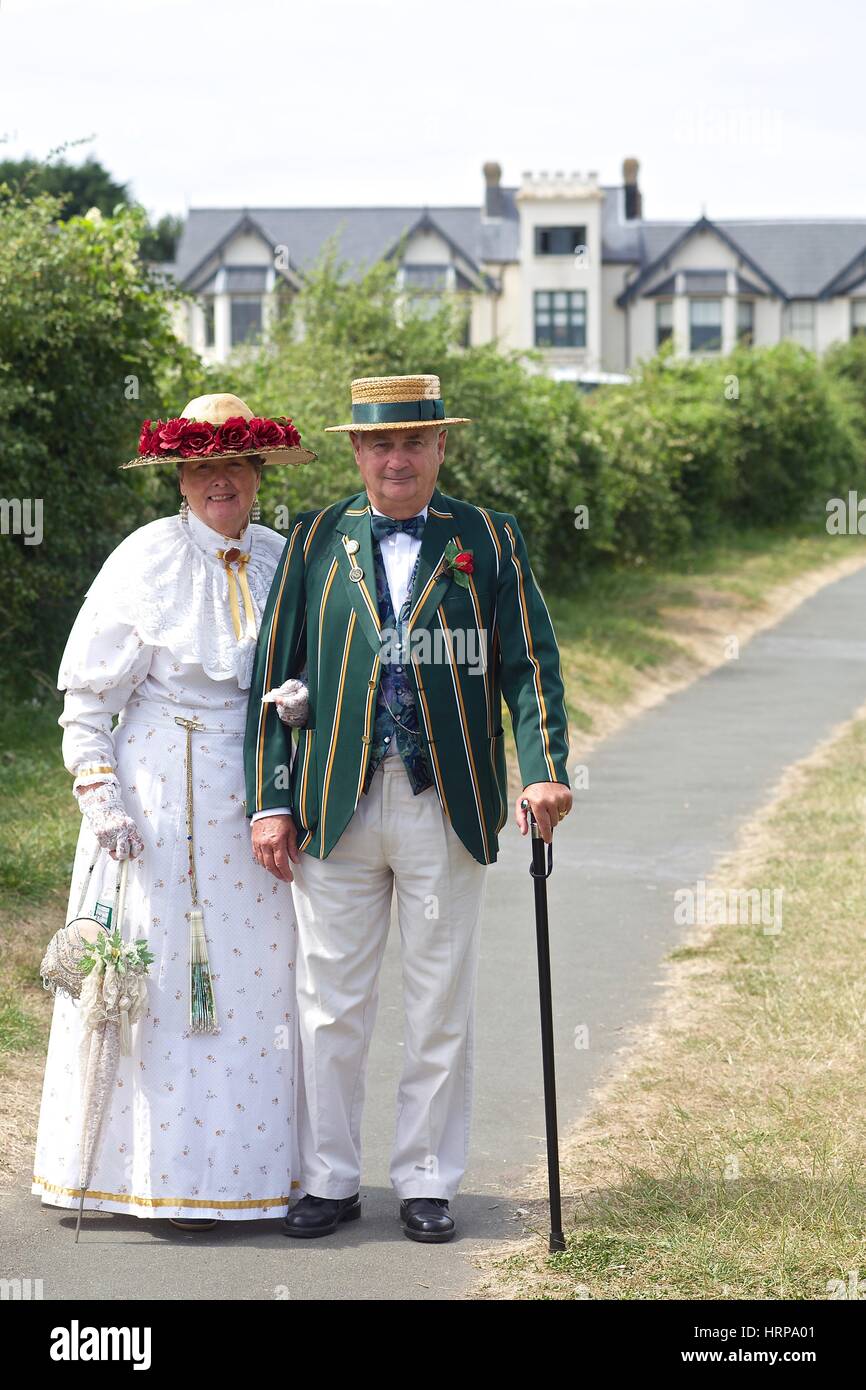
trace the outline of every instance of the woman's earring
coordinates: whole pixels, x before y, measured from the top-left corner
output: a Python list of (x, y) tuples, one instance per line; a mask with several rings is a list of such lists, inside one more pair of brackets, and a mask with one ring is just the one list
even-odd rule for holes
[(261, 515), (261, 511), (258, 498), (258, 493), (256, 493), (252, 509), (250, 515), (250, 520), (254, 522), (260, 521)]
[(179, 510), (180, 517), (183, 523), (188, 523), (189, 509), (188, 502), (186, 496), (183, 496)]

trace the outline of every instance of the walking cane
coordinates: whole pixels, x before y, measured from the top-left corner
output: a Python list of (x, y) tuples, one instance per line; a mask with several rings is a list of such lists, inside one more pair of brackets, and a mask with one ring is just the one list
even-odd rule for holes
[(553, 865), (552, 842), (548, 845), (546, 869), (543, 840), (537, 822), (527, 799), (523, 798), (520, 806), (528, 813), (532, 840), (532, 862), (529, 871), (534, 883), (541, 1026), (542, 1056), (548, 1171), (550, 1222), (549, 1249), (551, 1253), (565, 1250), (566, 1246), (562, 1228), (558, 1134), (555, 1085), (555, 1067), (553, 1037), (553, 1024), (546, 879), (551, 875)]

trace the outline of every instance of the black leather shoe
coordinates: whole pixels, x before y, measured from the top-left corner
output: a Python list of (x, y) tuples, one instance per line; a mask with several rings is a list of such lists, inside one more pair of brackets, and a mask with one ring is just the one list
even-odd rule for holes
[(287, 1214), (283, 1223), (283, 1233), (289, 1236), (311, 1238), (323, 1236), (334, 1233), (341, 1222), (357, 1219), (361, 1214), (360, 1197), (358, 1193), (345, 1199), (329, 1199), (307, 1194)]
[(450, 1240), (455, 1232), (455, 1223), (449, 1212), (449, 1203), (447, 1199), (439, 1198), (414, 1198), (401, 1200), (400, 1216), (404, 1232), (410, 1239), (428, 1243), (440, 1243)]

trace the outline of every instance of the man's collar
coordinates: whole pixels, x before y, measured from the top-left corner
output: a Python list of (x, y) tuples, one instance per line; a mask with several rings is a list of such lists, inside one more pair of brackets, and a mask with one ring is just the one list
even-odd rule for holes
[(209, 553), (214, 553), (219, 549), (228, 549), (235, 548), (243, 552), (249, 551), (251, 547), (252, 533), (252, 526), (248, 523), (239, 539), (226, 536), (222, 533), (212, 528), (196, 516), (190, 508), (187, 519), (191, 536), (199, 548)]
[[(390, 514), (382, 512), (370, 501), (369, 504), (372, 515), (386, 516)], [(429, 504), (426, 504), (417, 515), (422, 515), (426, 521), (428, 509)]]

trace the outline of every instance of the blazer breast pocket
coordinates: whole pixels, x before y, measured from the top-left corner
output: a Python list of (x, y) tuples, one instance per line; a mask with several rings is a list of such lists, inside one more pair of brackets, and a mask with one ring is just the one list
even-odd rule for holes
[(483, 611), (477, 613), (471, 592), (453, 580), (440, 605), (441, 612), (430, 625), (438, 628), (440, 615), (448, 627), (456, 661), (459, 666), (477, 667), (483, 665), (490, 634), (485, 631)]

